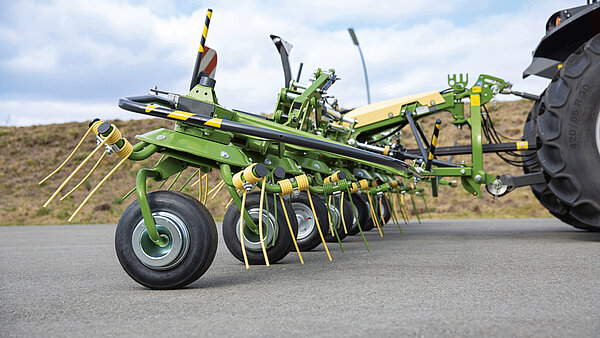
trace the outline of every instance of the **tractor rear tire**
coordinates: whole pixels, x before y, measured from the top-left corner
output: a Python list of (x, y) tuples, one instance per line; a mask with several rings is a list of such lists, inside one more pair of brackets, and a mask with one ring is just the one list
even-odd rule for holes
[(600, 163), (600, 33), (587, 42), (568, 58), (561, 69), (554, 77), (547, 91), (545, 110), (541, 111), (536, 120), (538, 133), (542, 146), (538, 151), (538, 156), (542, 170), (548, 178), (548, 187), (566, 211), (565, 217), (582, 223), (577, 227), (592, 231), (600, 231), (600, 179), (598, 173)]
[[(543, 206), (554, 216), (564, 222), (576, 228), (584, 230), (590, 230), (588, 225), (578, 221), (568, 214), (568, 209), (561, 203), (548, 186), (547, 182), (538, 184), (531, 185), (532, 192), (539, 202)], [(536, 122), (537, 118), (545, 109), (545, 91), (541, 99), (535, 102), (528, 115), (523, 130), (523, 140), (531, 139), (532, 136), (537, 138), (537, 126)], [(522, 152), (524, 174), (542, 171), (542, 167), (537, 156), (537, 150), (528, 150)]]

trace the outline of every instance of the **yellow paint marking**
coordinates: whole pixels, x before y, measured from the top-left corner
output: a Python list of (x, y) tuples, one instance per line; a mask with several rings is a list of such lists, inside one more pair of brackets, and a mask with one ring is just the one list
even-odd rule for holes
[(436, 135), (434, 135), (432, 139), (432, 140), (431, 144), (435, 147), (437, 145), (437, 141), (438, 139)]
[(201, 45), (200, 44), (198, 52), (203, 53), (204, 51), (204, 47)]
[(481, 86), (475, 86), (472, 88), (472, 92), (475, 93), (481, 93)]
[(561, 69), (563, 66), (563, 64), (558, 64), (557, 67), (557, 69)]
[(157, 108), (157, 106), (149, 105), (147, 105), (145, 111), (147, 113), (151, 111), (156, 108)]
[(221, 127), (221, 122), (222, 124), (223, 119), (215, 118), (213, 118), (204, 123), (205, 125), (214, 127), (219, 128)]
[(528, 148), (528, 141), (518, 141), (517, 143), (516, 141), (517, 149), (518, 150), (527, 150)]
[(175, 110), (166, 117), (182, 120), (187, 120), (187, 119), (195, 114), (187, 112)]
[(470, 98), (471, 102), (471, 106), (480, 106), (480, 95), (471, 95)]

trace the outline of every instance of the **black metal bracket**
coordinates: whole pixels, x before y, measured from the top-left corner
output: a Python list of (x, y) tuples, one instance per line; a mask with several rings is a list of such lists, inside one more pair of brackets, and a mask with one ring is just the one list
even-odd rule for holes
[(541, 172), (537, 172), (515, 176), (505, 175), (501, 175), (497, 177), (502, 183), (502, 184), (506, 185), (510, 188), (522, 187), (537, 184), (546, 183), (545, 175)]

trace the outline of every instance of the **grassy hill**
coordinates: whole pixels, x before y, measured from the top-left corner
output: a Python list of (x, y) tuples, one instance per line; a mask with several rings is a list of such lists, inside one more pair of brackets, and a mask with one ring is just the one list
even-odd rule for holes
[[(74, 168), (95, 146), (95, 142), (90, 135), (71, 163), (54, 177), (40, 186), (38, 182), (57, 167), (67, 156), (87, 129), (87, 123), (67, 123), (27, 127), (0, 127), (0, 225), (45, 224), (63, 224), (93, 187), (119, 161), (115, 155), (108, 156), (86, 183), (72, 195), (60, 202), (56, 198), (46, 210), (41, 206)], [(531, 193), (529, 188), (520, 188), (503, 197), (496, 199), (486, 193), (480, 198), (473, 198), (460, 187), (456, 188), (442, 187), (439, 198), (426, 197), (434, 218), (511, 217), (546, 217), (550, 216)], [(134, 200), (135, 194), (124, 200), (120, 198), (134, 186), (136, 173), (140, 168), (153, 166), (159, 159), (158, 154), (143, 162), (126, 162), (102, 187), (88, 203), (73, 223), (116, 223), (124, 209)], [(517, 138), (522, 135), (522, 126), (532, 103), (527, 101), (498, 102), (498, 110), (489, 110), (498, 131), (506, 136)], [(117, 124), (125, 137), (133, 141), (136, 135), (161, 127), (172, 128), (172, 122), (158, 119), (111, 121)], [(449, 146), (455, 141), (460, 145), (470, 144), (468, 129), (460, 131), (450, 125), (451, 115), (442, 113), (443, 124), (438, 146)], [(488, 170), (493, 173), (521, 174), (521, 170), (506, 164), (493, 154), (487, 154), (485, 163)], [(229, 198), (224, 189), (215, 199), (209, 199), (207, 205), (216, 220), (221, 220), (225, 211), (224, 207)], [(90, 161), (75, 177), (63, 192), (70, 190), (93, 167), (94, 161)], [(177, 189), (195, 172), (189, 168), (172, 189)], [(220, 179), (218, 172), (212, 172), (209, 176), (210, 187), (214, 186)], [(428, 134), (436, 116), (424, 122), (423, 126)], [(404, 134), (405, 142), (411, 147), (412, 134), (408, 130)], [(159, 184), (149, 180), (149, 191), (157, 189)], [(183, 191), (197, 195), (197, 188), (188, 188)], [(469, 160), (469, 156), (457, 157), (453, 161)]]

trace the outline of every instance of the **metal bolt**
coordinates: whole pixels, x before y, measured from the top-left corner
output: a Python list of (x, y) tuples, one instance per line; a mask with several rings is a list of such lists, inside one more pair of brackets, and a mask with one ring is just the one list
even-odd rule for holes
[(253, 162), (253, 159), (252, 158), (248, 158), (249, 161), (252, 162)]
[(393, 113), (389, 113), (388, 116), (389, 118), (393, 118)]
[(430, 100), (430, 105), (433, 106), (435, 105), (435, 101), (433, 99), (431, 102)]
[(465, 169), (461, 169), (460, 172), (463, 176), (466, 172)]
[(164, 135), (159, 135), (155, 138), (158, 140), (163, 140), (167, 137)]
[(264, 162), (266, 165), (270, 165), (272, 163), (269, 159), (265, 159)]
[(227, 152), (223, 151), (221, 151), (220, 154), (220, 156), (227, 159), (229, 158), (229, 154)]
[(476, 182), (481, 182), (482, 178), (481, 175), (476, 175), (475, 178)]
[(314, 163), (314, 167), (317, 169), (320, 169), (320, 165), (318, 163)]

